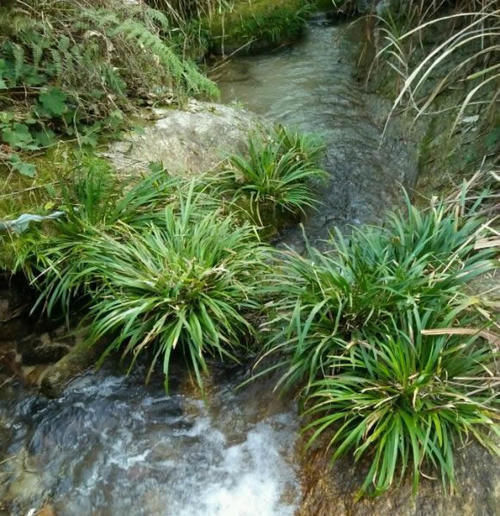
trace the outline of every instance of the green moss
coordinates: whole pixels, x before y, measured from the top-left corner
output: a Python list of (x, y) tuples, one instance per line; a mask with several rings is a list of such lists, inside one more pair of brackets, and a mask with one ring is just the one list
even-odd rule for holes
[(71, 172), (77, 163), (77, 152), (73, 144), (60, 142), (47, 152), (38, 156), (24, 157), (22, 159), (36, 166), (36, 175), (32, 178), (24, 176), (17, 172), (9, 170), (4, 164), (0, 168), (0, 183), (1, 187), (0, 200), (0, 219), (16, 217), (23, 213), (42, 213), (53, 208), (57, 204), (59, 197), (60, 184)]
[(302, 34), (307, 16), (311, 8), (311, 3), (306, 0), (276, 0), (272, 2), (265, 0), (239, 0), (228, 10), (224, 12), (219, 16), (204, 20), (203, 25), (211, 35), (211, 50), (218, 53), (230, 53), (239, 49), (246, 52), (264, 50), (294, 41)]

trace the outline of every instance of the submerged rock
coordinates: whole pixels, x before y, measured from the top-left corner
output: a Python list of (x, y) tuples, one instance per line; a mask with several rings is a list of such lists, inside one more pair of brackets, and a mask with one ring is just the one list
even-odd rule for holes
[(155, 112), (158, 118), (154, 124), (146, 127), (141, 131), (131, 132), (124, 140), (111, 144), (104, 156), (109, 158), (121, 176), (132, 176), (147, 169), (149, 163), (161, 163), (172, 174), (194, 175), (214, 169), (230, 153), (245, 152), (249, 133), (261, 131), (265, 125), (263, 119), (247, 111), (229, 106), (191, 100), (185, 109), (162, 109)]

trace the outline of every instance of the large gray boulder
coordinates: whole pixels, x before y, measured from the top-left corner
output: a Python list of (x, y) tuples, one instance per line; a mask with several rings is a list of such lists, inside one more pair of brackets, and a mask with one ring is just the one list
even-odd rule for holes
[(266, 124), (260, 117), (245, 110), (225, 105), (192, 100), (182, 109), (167, 109), (155, 110), (156, 121), (142, 130), (130, 132), (124, 140), (111, 144), (104, 156), (108, 158), (116, 168), (121, 177), (132, 176), (147, 169), (148, 163), (160, 161), (171, 174), (194, 175), (212, 170), (230, 153), (245, 152), (249, 134), (262, 130)]

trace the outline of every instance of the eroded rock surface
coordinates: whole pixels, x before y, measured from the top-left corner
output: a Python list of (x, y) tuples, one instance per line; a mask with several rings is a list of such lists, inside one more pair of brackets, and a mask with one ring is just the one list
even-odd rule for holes
[(122, 176), (134, 175), (147, 169), (149, 162), (161, 162), (168, 171), (173, 174), (193, 175), (212, 170), (230, 153), (245, 152), (249, 134), (261, 130), (265, 123), (262, 118), (245, 110), (225, 105), (191, 100), (185, 109), (164, 109), (154, 111), (158, 118), (155, 123), (139, 131), (131, 132), (124, 140), (111, 144), (104, 156), (109, 158)]
[(356, 502), (355, 497), (367, 470), (367, 464), (356, 465), (351, 457), (342, 458), (329, 468), (329, 455), (325, 454), (323, 448), (304, 455), (302, 474), (303, 500), (297, 516), (395, 516), (449, 516), (453, 515), (468, 516), (496, 516), (500, 494), (500, 461), (476, 443), (472, 443), (456, 453), (457, 490), (451, 494), (443, 491), (440, 479), (430, 480), (422, 479), (417, 496), (413, 497), (411, 481), (407, 479), (402, 485), (393, 488), (386, 493), (376, 498), (365, 497)]

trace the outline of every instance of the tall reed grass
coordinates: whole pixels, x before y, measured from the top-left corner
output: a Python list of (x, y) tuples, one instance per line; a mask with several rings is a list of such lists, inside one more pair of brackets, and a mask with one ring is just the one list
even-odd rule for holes
[[(440, 114), (442, 109), (454, 111), (454, 120), (450, 126), (450, 136), (467, 113), (474, 115), (478, 112), (487, 116), (492, 115), (499, 100), (500, 84), (500, 69), (498, 64), (500, 52), (500, 11), (497, 2), (489, 0), (464, 0), (451, 3), (442, 1), (424, 2), (410, 2), (408, 8), (400, 13), (393, 13), (389, 10), (379, 16), (384, 41), (378, 53), (379, 57), (386, 59), (401, 79), (401, 86), (391, 112), (391, 116), (399, 105), (409, 105), (415, 112), (416, 119), (425, 114)], [(462, 90), (461, 100), (453, 106), (433, 108), (442, 92), (457, 88)]]

